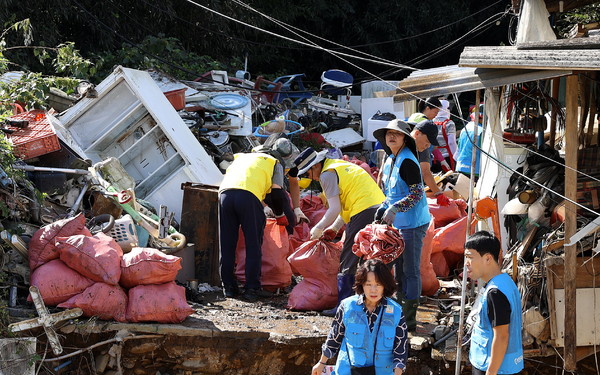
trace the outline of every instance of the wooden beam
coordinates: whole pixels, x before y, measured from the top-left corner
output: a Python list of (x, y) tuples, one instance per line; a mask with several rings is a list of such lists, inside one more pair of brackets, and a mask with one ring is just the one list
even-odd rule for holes
[(585, 147), (591, 146), (593, 138), (593, 134), (594, 124), (595, 119), (597, 110), (597, 97), (596, 93), (597, 85), (596, 79), (597, 73), (595, 72), (589, 72), (590, 77), (591, 91), (589, 103), (589, 118), (587, 132), (584, 143)]
[[(558, 108), (553, 105), (551, 110), (550, 133), (550, 148), (554, 148), (556, 140), (556, 132), (557, 120)], [(552, 81), (552, 97), (556, 103), (558, 103), (558, 99), (560, 84), (560, 78), (554, 78)]]
[[(577, 172), (578, 136), (577, 132), (578, 106), (578, 85), (579, 79), (578, 75), (567, 76), (566, 91), (566, 118), (565, 141), (566, 145), (565, 154), (565, 181), (569, 181), (565, 185), (565, 197), (572, 201), (576, 201)], [(570, 307), (565, 309), (564, 360), (564, 371), (575, 372), (577, 359), (576, 354), (576, 271), (577, 263), (576, 259), (577, 245), (565, 246), (565, 262), (564, 266), (565, 282), (565, 305)], [(577, 225), (577, 209), (574, 203), (567, 201), (566, 206), (565, 231), (565, 239), (569, 238), (576, 233)]]
[(561, 0), (545, 0), (546, 6), (549, 13), (560, 12), (566, 12), (573, 9), (587, 5), (592, 4), (597, 2), (597, 0), (562, 0), (563, 5), (561, 11), (560, 6)]

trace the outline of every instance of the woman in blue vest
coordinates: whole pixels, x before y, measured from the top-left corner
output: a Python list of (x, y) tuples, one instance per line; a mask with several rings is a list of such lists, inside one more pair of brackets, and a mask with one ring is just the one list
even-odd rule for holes
[(389, 297), (396, 291), (396, 284), (392, 274), (384, 263), (377, 259), (371, 259), (360, 265), (356, 272), (354, 287), (356, 294), (343, 300), (338, 308), (319, 361), (313, 366), (311, 375), (320, 375), (329, 359), (337, 355), (337, 359), (334, 371), (335, 375), (353, 375), (352, 368), (357, 367), (364, 371), (371, 367), (372, 374), (381, 375), (400, 375), (404, 372), (408, 355), (407, 346), (407, 330), (403, 315), (401, 306)]
[(376, 130), (373, 134), (381, 143), (388, 156), (381, 171), (381, 183), (386, 199), (377, 211), (375, 218), (376, 222), (380, 220), (399, 229), (405, 241), (405, 250), (395, 263), (395, 273), (398, 286), (398, 300), (402, 300), (402, 305), (409, 331), (415, 331), (417, 325), (416, 316), (421, 290), (420, 264), (421, 252), (424, 238), (431, 219), (424, 191), (424, 186), (420, 167), (417, 158), (417, 151), (421, 152), (430, 145), (426, 134), (417, 135), (416, 139), (411, 136), (409, 124), (399, 120), (392, 120), (386, 127)]

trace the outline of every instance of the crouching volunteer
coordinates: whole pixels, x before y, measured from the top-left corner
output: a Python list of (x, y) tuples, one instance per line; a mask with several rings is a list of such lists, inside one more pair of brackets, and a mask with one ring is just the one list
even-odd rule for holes
[[(411, 134), (409, 124), (399, 120), (391, 120), (385, 128), (375, 130), (373, 135), (380, 143), (388, 156), (384, 163), (381, 174), (381, 184), (386, 197), (385, 201), (377, 211), (375, 217), (376, 221), (383, 221), (399, 229), (405, 241), (405, 247), (404, 251), (394, 264), (398, 288), (397, 297), (401, 300), (409, 331), (415, 331), (417, 325), (416, 316), (421, 290), (420, 260), (423, 242), (431, 217), (424, 191), (423, 182), (417, 156), (417, 151), (424, 151), (429, 147), (430, 143), (426, 132), (420, 132), (418, 126), (413, 132), (415, 139)], [(436, 130), (435, 125), (431, 124)]]
[(522, 322), (521, 296), (517, 287), (509, 275), (502, 273), (498, 260), (500, 252), (500, 242), (494, 235), (486, 231), (479, 231), (469, 237), (465, 243), (465, 265), (471, 280), (481, 279), (486, 283), (475, 304), (468, 320), (473, 322), (472, 327), (469, 359), (472, 365), (472, 374), (476, 375), (491, 374), (517, 374), (523, 369)]
[(236, 154), (233, 162), (226, 171), (224, 178), (219, 188), (219, 224), (220, 256), (220, 270), (225, 296), (231, 298), (239, 294), (237, 281), (234, 275), (236, 249), (238, 240), (239, 229), (241, 226), (244, 235), (246, 250), (245, 274), (246, 284), (242, 297), (249, 301), (255, 301), (261, 297), (266, 297), (270, 294), (262, 290), (260, 282), (262, 253), (261, 249), (266, 222), (266, 218), (263, 208), (262, 201), (266, 199), (270, 204), (279, 225), (288, 226), (290, 221), (284, 213), (284, 209), (292, 213), (291, 208), (284, 208), (290, 203), (283, 188), (283, 169), (284, 159), (290, 156), (280, 154), (281, 149), (275, 146), (272, 149), (245, 154)]
[[(295, 163), (300, 176), (306, 174), (308, 178), (319, 182), (327, 199), (329, 207), (321, 220), (311, 229), (310, 240), (322, 238), (324, 232), (337, 233), (346, 222), (345, 239), (342, 248), (339, 271), (337, 278), (338, 285), (338, 303), (352, 294), (352, 287), (359, 258), (352, 251), (355, 235), (373, 221), (373, 217), (380, 204), (384, 201), (385, 197), (375, 181), (364, 169), (357, 165), (343, 160), (326, 158), (327, 151), (316, 152), (313, 148), (307, 148), (296, 158)], [(338, 306), (332, 309), (323, 311), (323, 315), (334, 316)]]
[(360, 266), (356, 274), (356, 280), (354, 286), (357, 294), (342, 301), (333, 321), (319, 361), (313, 366), (311, 375), (320, 375), (325, 367), (327, 360), (337, 354), (335, 369), (335, 375), (371, 374), (384, 375), (400, 375), (404, 372), (408, 355), (407, 342), (407, 330), (403, 315), (401, 306), (390, 297), (396, 289), (395, 281), (390, 271), (380, 259), (370, 259)]

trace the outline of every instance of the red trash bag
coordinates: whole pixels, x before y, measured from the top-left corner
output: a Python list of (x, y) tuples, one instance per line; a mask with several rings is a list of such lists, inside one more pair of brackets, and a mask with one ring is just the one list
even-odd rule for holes
[(438, 277), (448, 277), (450, 271), (445, 257), (442, 252), (431, 253), (431, 262), (433, 269), (435, 273)]
[(125, 288), (131, 288), (138, 285), (159, 284), (167, 283), (175, 280), (178, 273), (181, 268), (181, 258), (176, 256), (165, 254), (157, 249), (134, 247), (131, 251), (123, 256), (121, 262), (121, 277), (119, 283)]
[[(66, 301), (70, 298), (80, 293), (93, 284), (93, 281), (83, 276), (63, 263), (60, 259), (56, 259), (42, 265), (32, 272), (30, 283), (38, 288), (44, 302), (48, 306), (54, 306)], [(31, 296), (27, 299), (31, 302)]]
[(290, 250), (288, 256), (292, 254), (299, 247), (310, 239), (310, 229), (307, 223), (303, 222), (304, 223), (297, 224), (294, 228), (293, 235), (289, 236), (290, 246)]
[(68, 266), (83, 275), (97, 282), (103, 282), (112, 285), (117, 285), (121, 276), (121, 266), (120, 264), (123, 253), (122, 249), (113, 238), (103, 233), (99, 233), (93, 236), (78, 235), (69, 237), (60, 237), (56, 238), (56, 245), (62, 261)]
[(188, 316), (195, 312), (188, 304), (186, 300), (184, 287), (176, 285), (174, 281), (166, 284), (156, 285), (140, 285), (130, 289), (128, 293), (127, 318), (128, 322), (138, 322), (153, 321), (161, 323), (180, 323)]
[(304, 277), (302, 281), (294, 287), (289, 296), (287, 307), (294, 310), (313, 310), (318, 311), (334, 307), (337, 303), (337, 277), (339, 266), (341, 251), (343, 243), (341, 241), (336, 243), (328, 241), (316, 240), (312, 240), (307, 242), (298, 248), (288, 259), (294, 273), (302, 275)]
[(440, 284), (433, 267), (431, 260), (432, 241), (435, 231), (435, 226), (433, 218), (430, 222), (429, 226), (423, 241), (420, 266), (422, 289), (422, 295), (428, 296), (432, 296), (438, 291)]
[(55, 237), (67, 237), (75, 235), (80, 235), (91, 236), (91, 234), (85, 226), (85, 217), (80, 213), (74, 217), (56, 221), (39, 229), (34, 235), (30, 241), (28, 246), (29, 264), (31, 271), (51, 260), (60, 258), (55, 246)]
[(97, 317), (102, 320), (115, 320), (119, 322), (126, 322), (127, 298), (127, 294), (120, 286), (110, 285), (105, 283), (97, 282), (83, 291), (57, 306), (61, 308), (81, 308), (85, 317)]
[(441, 252), (445, 250), (451, 251), (460, 254), (464, 254), (464, 246), (466, 238), (467, 222), (467, 217), (465, 216), (441, 228), (437, 228), (432, 243), (432, 253)]
[[(265, 289), (271, 291), (275, 291), (279, 288), (284, 288), (290, 285), (292, 273), (290, 265), (287, 260), (290, 247), (289, 236), (284, 226), (278, 225), (275, 219), (268, 218), (266, 224), (263, 240), (262, 249), (261, 278), (261, 286)], [(241, 283), (245, 283), (245, 273), (246, 253), (243, 233), (240, 229), (240, 233), (236, 250), (236, 277)]]
[(310, 195), (302, 198), (300, 202), (300, 207), (302, 211), (307, 217), (309, 220), (309, 227), (314, 227), (322, 218), (326, 214), (327, 208), (323, 204), (323, 202), (318, 195)]
[(334, 242), (318, 240), (311, 240), (302, 245), (291, 255), (287, 258), (294, 274), (301, 275), (305, 278), (317, 278), (325, 281), (329, 280), (333, 274), (333, 281), (337, 291), (337, 277), (339, 266), (342, 247), (343, 243), (341, 241), (334, 243)]
[(305, 278), (297, 285), (293, 289), (289, 295), (286, 308), (298, 311), (321, 311), (335, 307), (337, 303), (337, 282), (334, 276), (335, 287), (322, 282), (321, 280), (310, 278)]
[(355, 237), (355, 242), (352, 248), (352, 252), (356, 255), (365, 259), (379, 259), (388, 264), (398, 258), (404, 250), (405, 245), (404, 240), (399, 230), (391, 226), (384, 224), (368, 224), (366, 227), (358, 232)]
[(456, 220), (467, 215), (466, 210), (467, 206), (466, 202), (462, 199), (449, 199), (450, 203), (446, 206), (441, 206), (437, 204), (437, 200), (435, 199), (427, 198), (429, 210), (435, 221), (435, 227), (438, 228), (443, 227)]

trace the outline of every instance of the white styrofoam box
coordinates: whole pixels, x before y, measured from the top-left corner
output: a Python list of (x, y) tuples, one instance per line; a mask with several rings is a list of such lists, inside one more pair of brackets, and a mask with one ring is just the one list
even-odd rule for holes
[(323, 138), (330, 144), (335, 147), (340, 148), (357, 144), (364, 142), (364, 138), (360, 136), (357, 132), (350, 128), (346, 128), (322, 134)]
[(394, 102), (393, 97), (386, 97), (382, 98), (372, 98), (362, 99), (361, 106), (362, 134), (367, 141), (376, 142), (376, 140), (373, 136), (373, 131), (378, 129), (387, 125), (387, 121), (382, 127), (380, 123), (373, 123), (373, 127), (370, 128), (369, 121), (373, 115), (379, 111), (383, 113), (386, 112), (393, 113), (398, 119), (404, 119), (404, 106), (402, 102)]
[(94, 164), (109, 157), (116, 157), (127, 172), (136, 182), (136, 196), (145, 199), (155, 206), (166, 205), (170, 211), (175, 213), (176, 220), (180, 220), (183, 192), (180, 187), (183, 182), (194, 182), (217, 187), (224, 176), (147, 72), (122, 67), (118, 67), (108, 77), (97, 86), (98, 98), (83, 98), (58, 119), (63, 129), (57, 134), (83, 158), (90, 158)]

